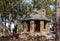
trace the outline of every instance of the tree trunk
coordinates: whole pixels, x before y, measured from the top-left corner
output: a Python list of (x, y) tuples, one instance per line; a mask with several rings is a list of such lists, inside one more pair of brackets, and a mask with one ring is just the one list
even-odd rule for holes
[(17, 33), (17, 20), (15, 20), (14, 27), (13, 33), (15, 33), (13, 34)]
[(8, 29), (8, 33), (12, 32), (11, 31), (11, 27), (12, 15), (13, 14), (9, 13), (9, 18)]
[(56, 33), (56, 41), (60, 41), (60, 0), (56, 0), (56, 31), (55, 29)]
[(17, 21), (17, 15), (15, 13), (14, 20), (14, 25), (13, 34), (15, 35), (17, 32), (17, 24), (18, 26)]

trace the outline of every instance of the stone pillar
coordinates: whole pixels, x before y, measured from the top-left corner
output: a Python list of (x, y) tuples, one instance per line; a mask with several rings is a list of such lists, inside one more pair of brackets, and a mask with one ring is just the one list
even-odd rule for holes
[(25, 20), (23, 23), (23, 28), (24, 32), (27, 32), (27, 24)]
[(49, 33), (50, 31), (50, 29), (48, 23), (46, 23), (46, 32)]
[(33, 35), (34, 31), (34, 21), (30, 21), (30, 33), (32, 33)]
[(44, 21), (40, 21), (40, 30), (41, 34), (43, 30), (44, 32)]

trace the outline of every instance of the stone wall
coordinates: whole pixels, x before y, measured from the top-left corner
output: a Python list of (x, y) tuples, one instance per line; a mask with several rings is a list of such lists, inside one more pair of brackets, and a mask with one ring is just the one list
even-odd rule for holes
[(20, 38), (13, 40), (15, 39), (10, 39), (4, 38), (0, 38), (0, 41), (55, 41), (55, 39), (45, 39), (44, 37), (40, 37), (38, 36), (34, 37), (28, 36), (30, 37), (23, 39), (25, 38)]
[(31, 36), (30, 34), (26, 33), (22, 33), (17, 37), (19, 38), (13, 37), (14, 38), (8, 37), (0, 37), (0, 41), (55, 41), (55, 39), (54, 38), (48, 39), (46, 39), (46, 37), (42, 35), (40, 37), (39, 35), (35, 36), (36, 35)]

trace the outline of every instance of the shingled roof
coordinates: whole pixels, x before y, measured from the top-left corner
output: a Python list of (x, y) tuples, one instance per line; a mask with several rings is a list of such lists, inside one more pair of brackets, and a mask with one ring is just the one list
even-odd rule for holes
[(45, 15), (39, 12), (37, 14), (33, 13), (24, 17), (22, 20), (41, 20), (46, 21), (50, 21)]

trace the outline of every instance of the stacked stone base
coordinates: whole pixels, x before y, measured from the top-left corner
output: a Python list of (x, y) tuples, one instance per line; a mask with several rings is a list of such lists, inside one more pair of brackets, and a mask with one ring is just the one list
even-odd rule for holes
[(27, 32), (28, 33), (21, 32), (19, 36), (17, 37), (19, 38), (14, 37), (12, 38), (7, 38), (9, 39), (1, 37), (0, 36), (0, 41), (55, 41), (55, 38), (49, 38), (47, 39), (46, 35), (43, 35), (37, 32), (33, 35), (31, 33)]

